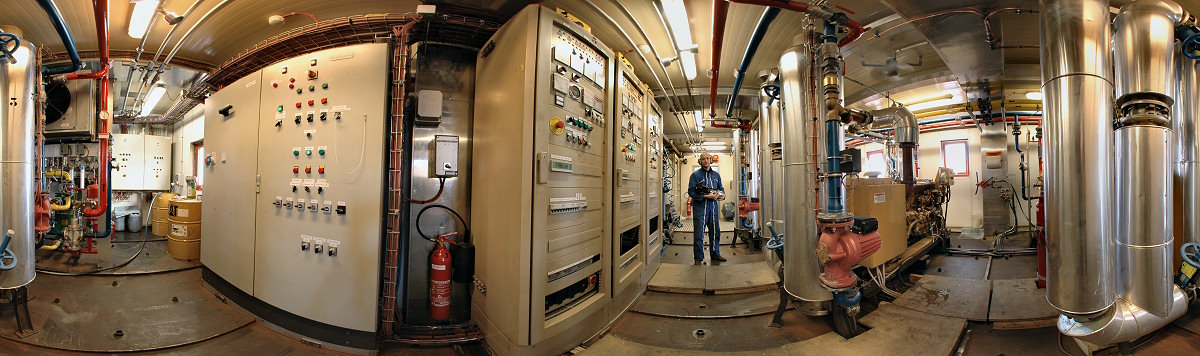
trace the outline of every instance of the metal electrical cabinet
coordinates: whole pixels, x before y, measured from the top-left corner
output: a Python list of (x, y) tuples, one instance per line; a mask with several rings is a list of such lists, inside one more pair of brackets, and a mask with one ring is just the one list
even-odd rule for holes
[(111, 182), (113, 190), (140, 190), (144, 187), (145, 155), (145, 141), (142, 135), (134, 134), (111, 134), (112, 146), (112, 155), (116, 165), (112, 172)]
[(641, 284), (646, 284), (656, 271), (661, 263), (663, 243), (662, 214), (664, 202), (662, 198), (663, 192), (663, 153), (662, 114), (652, 95), (647, 95), (646, 103), (644, 112), (646, 116), (646, 173), (644, 193), (646, 198), (645, 209), (646, 232), (645, 247), (645, 257), (646, 265)]
[[(221, 90), (206, 102), (206, 147), (215, 164), (207, 168), (202, 262), (217, 275), (262, 302), (280, 310), (291, 319), (324, 324), (293, 332), (304, 334), (320, 329), (325, 336), (353, 338), (367, 335), (372, 346), (377, 325), (382, 246), (384, 141), (387, 116), (390, 54), (386, 42), (334, 48), (299, 56), (267, 67)], [(215, 111), (228, 105), (233, 105), (227, 117)]]
[(476, 251), (476, 273), (481, 285), (472, 296), (472, 317), (480, 324), (492, 349), (498, 354), (562, 354), (603, 329), (609, 323), (605, 312), (610, 300), (609, 245), (611, 241), (611, 180), (608, 173), (612, 158), (609, 143), (613, 135), (611, 119), (613, 57), (611, 51), (581, 27), (546, 8), (531, 4), (512, 18), (483, 47), (477, 61), (472, 172), (471, 211)]
[[(254, 281), (255, 242), (254, 238), (258, 163), (259, 118), (261, 72), (255, 72), (227, 86), (214, 94), (205, 101), (204, 133), (206, 154), (212, 162), (204, 165), (205, 175), (201, 225), (203, 234), (201, 246), (201, 261), (204, 266), (237, 288), (247, 293), (252, 293)], [(234, 107), (228, 116), (219, 115), (218, 110), (228, 105)]]
[(143, 190), (165, 191), (170, 189), (170, 170), (172, 138), (167, 136), (144, 135), (144, 153)]
[(257, 203), (254, 296), (267, 303), (305, 318), (343, 328), (374, 332), (377, 324), (382, 236), (384, 143), (388, 100), (389, 57), (388, 44), (368, 44), (331, 49), (290, 59), (263, 69), (259, 129), (259, 167), (260, 195)]
[(613, 282), (612, 287), (614, 303), (610, 317), (615, 318), (641, 294), (640, 283), (645, 265), (644, 236), (647, 229), (644, 225), (645, 209), (644, 180), (646, 170), (645, 161), (645, 131), (644, 108), (647, 95), (645, 89), (622, 57), (618, 55), (616, 78), (617, 83), (613, 113), (615, 117), (613, 155), (613, 195), (614, 207), (612, 253)]

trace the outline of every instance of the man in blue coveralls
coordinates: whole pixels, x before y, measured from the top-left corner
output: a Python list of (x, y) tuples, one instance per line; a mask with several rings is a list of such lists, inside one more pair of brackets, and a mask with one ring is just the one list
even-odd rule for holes
[(719, 173), (711, 167), (712, 161), (712, 156), (706, 152), (699, 157), (701, 169), (695, 171), (689, 178), (688, 193), (691, 199), (693, 211), (694, 233), (694, 258), (696, 266), (702, 264), (704, 259), (703, 247), (705, 230), (707, 227), (710, 237), (710, 256), (713, 261), (727, 261), (719, 252), (719, 243), (720, 229), (718, 223), (718, 200), (724, 200), (724, 190)]

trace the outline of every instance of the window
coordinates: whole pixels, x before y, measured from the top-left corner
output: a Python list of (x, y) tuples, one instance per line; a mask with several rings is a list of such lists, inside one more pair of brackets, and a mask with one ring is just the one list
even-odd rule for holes
[(883, 150), (875, 150), (867, 153), (863, 170), (865, 172), (878, 172), (880, 177), (886, 177), (888, 172), (886, 157)]
[(196, 176), (195, 180), (197, 190), (202, 190), (204, 170), (200, 168), (205, 166), (205, 151), (203, 145), (203, 140), (192, 143), (193, 157), (193, 174)]
[(953, 170), (955, 177), (969, 177), (969, 161), (968, 144), (967, 140), (953, 140), (949, 141), (942, 141), (941, 146), (943, 165), (941, 166)]

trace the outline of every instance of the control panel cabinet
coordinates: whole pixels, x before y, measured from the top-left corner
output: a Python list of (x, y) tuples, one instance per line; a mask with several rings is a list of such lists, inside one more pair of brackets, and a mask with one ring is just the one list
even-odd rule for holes
[(390, 55), (385, 44), (368, 44), (337, 48), (300, 56), (263, 68), (259, 128), (259, 162), (260, 190), (256, 214), (256, 247), (254, 297), (302, 317), (343, 328), (374, 332), (377, 318), (383, 203), (384, 134), (386, 125), (388, 76)]
[(647, 283), (661, 264), (663, 244), (662, 214), (664, 202), (663, 197), (663, 153), (662, 114), (652, 95), (648, 95), (645, 101), (646, 129), (646, 153), (645, 205), (646, 237), (644, 245), (646, 266), (642, 281), (643, 284)]
[(471, 214), (476, 250), (476, 274), (486, 293), (477, 288), (472, 297), (472, 318), (480, 323), (490, 347), (498, 354), (562, 354), (603, 329), (611, 320), (606, 315), (610, 300), (610, 255), (612, 210), (611, 193), (612, 141), (614, 124), (612, 119), (613, 55), (608, 48), (576, 24), (544, 7), (530, 5), (513, 17), (484, 46), (477, 60), (473, 145)]
[[(390, 56), (386, 42), (333, 48), (299, 56), (269, 66), (222, 89), (206, 102), (206, 147), (213, 164), (206, 166), (203, 262), (213, 272), (256, 299), (298, 317), (314, 321), (352, 337), (374, 334), (377, 328), (383, 228), (384, 144), (387, 118)], [(218, 114), (216, 109), (232, 105), (229, 116)]]
[(615, 318), (632, 303), (641, 292), (640, 283), (645, 265), (644, 239), (647, 229), (644, 222), (646, 198), (645, 193), (645, 129), (644, 108), (647, 92), (630, 67), (620, 60), (617, 65), (614, 111), (615, 123), (613, 145), (613, 203), (614, 213), (613, 226), (614, 236), (611, 247), (613, 254), (612, 266), (614, 277), (612, 285), (614, 304), (610, 317)]

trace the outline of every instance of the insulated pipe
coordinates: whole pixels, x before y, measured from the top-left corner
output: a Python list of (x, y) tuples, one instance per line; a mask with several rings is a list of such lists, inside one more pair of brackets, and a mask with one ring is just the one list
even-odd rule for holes
[[(711, 57), (710, 56), (711, 67), (709, 72), (710, 82), (710, 118), (715, 118), (716, 100), (723, 39), (725, 30), (725, 26), (729, 3), (724, 0), (713, 0), (713, 13)], [(730, 94), (736, 96), (736, 91)]]
[(1176, 94), (1175, 61), (1183, 58), (1174, 45), (1174, 29), (1186, 15), (1178, 4), (1162, 0), (1139, 0), (1123, 6), (1114, 20), (1113, 51), (1117, 101), (1121, 116), (1117, 120), (1115, 135), (1116, 144), (1115, 235), (1118, 278), (1117, 291), (1119, 297), (1159, 317), (1167, 318), (1172, 304), (1171, 266), (1173, 227), (1173, 189), (1174, 141), (1170, 129), (1170, 110)]
[(758, 125), (760, 160), (759, 166), (761, 170), (759, 182), (760, 200), (760, 223), (765, 227), (774, 220), (774, 201), (777, 195), (774, 191), (772, 182), (774, 177), (773, 170), (771, 141), (772, 143), (772, 130), (777, 130), (770, 118), (773, 104), (766, 92), (765, 88), (775, 83), (777, 77), (768, 70), (763, 70), (758, 73), (758, 77), (763, 81), (759, 89), (760, 103)]
[(1110, 56), (1109, 8), (1106, 0), (1041, 0), (1040, 54), (1044, 115), (1044, 184), (1048, 264), (1046, 293), (1048, 302), (1062, 313), (1073, 316), (1097, 315), (1109, 309), (1115, 301), (1115, 289), (1112, 245), (1114, 224), (1112, 197), (1113, 178), (1112, 159), (1112, 91)]
[(827, 195), (825, 214), (844, 215), (845, 192), (842, 188), (841, 163), (841, 153), (844, 143), (841, 121), (841, 114), (846, 110), (841, 106), (842, 94), (842, 86), (841, 63), (839, 51), (835, 44), (836, 38), (836, 28), (833, 23), (827, 21), (824, 27), (823, 42), (820, 46), (818, 55), (820, 67), (821, 71), (821, 82), (824, 95), (825, 119), (825, 133), (826, 171), (827, 175), (825, 179)]
[(770, 25), (780, 12), (778, 8), (769, 7), (763, 12), (754, 30), (751, 35), (741, 62), (735, 74), (735, 79), (727, 107), (726, 115), (727, 119), (732, 117), (739, 91), (749, 66), (758, 48)]
[(1176, 61), (1176, 78), (1179, 78), (1179, 93), (1173, 109), (1172, 131), (1175, 141), (1174, 194), (1181, 202), (1178, 213), (1181, 218), (1176, 224), (1176, 235), (1182, 237), (1187, 242), (1200, 243), (1200, 187), (1200, 166), (1196, 163), (1200, 155), (1200, 143), (1198, 136), (1197, 118), (1193, 115), (1200, 114), (1200, 78), (1197, 66), (1200, 62), (1191, 60)]
[(787, 182), (783, 194), (788, 232), (785, 236), (783, 267), (784, 290), (794, 298), (811, 302), (820, 302), (832, 300), (832, 293), (821, 286), (819, 279), (821, 268), (815, 254), (818, 243), (818, 228), (813, 208), (818, 204), (816, 196), (812, 193), (817, 184), (814, 173), (816, 169), (812, 148), (808, 143), (811, 134), (808, 111), (809, 107), (811, 53), (807, 43), (799, 43), (785, 50), (780, 59), (780, 96), (782, 103), (781, 117), (783, 136), (789, 138), (782, 143), (783, 167)]
[[(97, 217), (106, 213), (111, 217), (111, 185), (109, 181), (111, 174), (111, 151), (109, 145), (109, 127), (111, 116), (109, 110), (110, 82), (107, 77), (109, 66), (108, 0), (96, 0), (94, 4), (95, 18), (102, 69), (94, 73), (83, 75), (70, 75), (67, 79), (99, 79), (100, 85), (100, 126), (98, 134), (100, 141), (100, 155), (99, 164), (104, 165), (98, 169), (100, 175), (98, 183), (101, 189), (107, 190), (107, 195), (102, 192), (95, 207), (84, 209), (83, 214), (88, 217)], [(111, 233), (111, 224), (105, 221), (106, 230), (101, 236), (106, 236)]]
[(64, 45), (71, 60), (72, 64), (55, 68), (45, 67), (42, 70), (44, 75), (55, 75), (73, 72), (80, 70), (83, 66), (72, 36), (55, 3), (51, 0), (38, 0), (38, 3), (48, 15), (55, 29)]
[[(66, 76), (67, 80), (79, 80), (102, 79), (106, 82), (109, 71), (110, 54), (109, 39), (108, 0), (94, 0), (94, 14), (100, 58), (100, 69), (91, 73), (83, 74), (73, 73)], [(102, 105), (100, 111), (107, 111), (107, 96), (102, 96), (101, 101)], [(107, 92), (106, 88), (102, 89)], [(104, 87), (108, 87), (105, 83)]]

